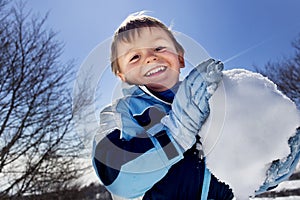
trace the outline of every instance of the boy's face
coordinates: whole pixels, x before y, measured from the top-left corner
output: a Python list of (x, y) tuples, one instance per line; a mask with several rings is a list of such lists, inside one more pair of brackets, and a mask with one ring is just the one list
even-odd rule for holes
[(159, 92), (169, 89), (177, 83), (179, 79), (180, 68), (185, 66), (184, 65), (183, 53), (178, 53), (172, 40), (163, 29), (154, 27), (148, 28), (141, 28), (140, 33), (135, 35), (131, 42), (125, 42), (123, 41), (119, 42), (117, 46), (118, 62), (120, 69), (117, 75), (124, 81), (128, 82), (129, 84), (144, 85), (150, 89)]

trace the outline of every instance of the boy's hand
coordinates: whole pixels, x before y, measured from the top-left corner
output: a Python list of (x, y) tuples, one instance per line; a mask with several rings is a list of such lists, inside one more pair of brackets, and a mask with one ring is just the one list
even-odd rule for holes
[(162, 119), (162, 123), (168, 127), (172, 135), (179, 144), (186, 150), (190, 148), (195, 142), (195, 136), (199, 131), (207, 118), (210, 112), (208, 100), (217, 88), (218, 84), (222, 79), (222, 75), (223, 65), (220, 61), (216, 61), (212, 59), (203, 62), (190, 72), (188, 76), (183, 80), (176, 94), (172, 104), (172, 109), (168, 115)]
[[(207, 90), (207, 91), (211, 96), (217, 88), (220, 81), (222, 80), (223, 74), (222, 72), (224, 67), (223, 63), (220, 61), (216, 61), (213, 59), (208, 59), (208, 60), (201, 63), (195, 68), (192, 70), (188, 76), (197, 76), (199, 75), (199, 72), (201, 74), (208, 87)], [(187, 79), (191, 79), (188, 77), (187, 77)]]

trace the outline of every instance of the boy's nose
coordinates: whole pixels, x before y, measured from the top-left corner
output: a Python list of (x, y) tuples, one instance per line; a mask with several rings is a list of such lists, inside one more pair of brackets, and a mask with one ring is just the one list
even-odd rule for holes
[(155, 51), (154, 53), (152, 49), (147, 49), (145, 50), (146, 62), (147, 64), (157, 60), (157, 55), (156, 57)]
[(154, 55), (150, 56), (149, 56), (146, 61), (147, 64), (151, 63), (152, 61), (156, 61), (157, 59), (158, 58)]

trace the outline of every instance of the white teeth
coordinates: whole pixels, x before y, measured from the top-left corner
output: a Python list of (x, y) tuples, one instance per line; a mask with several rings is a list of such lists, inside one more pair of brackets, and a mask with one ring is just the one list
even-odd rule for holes
[(167, 68), (165, 66), (161, 66), (161, 67), (156, 68), (146, 73), (146, 76), (151, 76), (151, 75), (160, 71), (163, 71)]

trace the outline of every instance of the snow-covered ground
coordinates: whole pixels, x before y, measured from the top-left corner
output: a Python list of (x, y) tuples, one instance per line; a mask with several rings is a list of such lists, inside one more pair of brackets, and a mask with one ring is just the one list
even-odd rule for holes
[(285, 181), (280, 184), (279, 184), (277, 188), (271, 191), (284, 191), (288, 189), (291, 190), (295, 189), (299, 189), (300, 191), (300, 180), (293, 180), (289, 181)]

